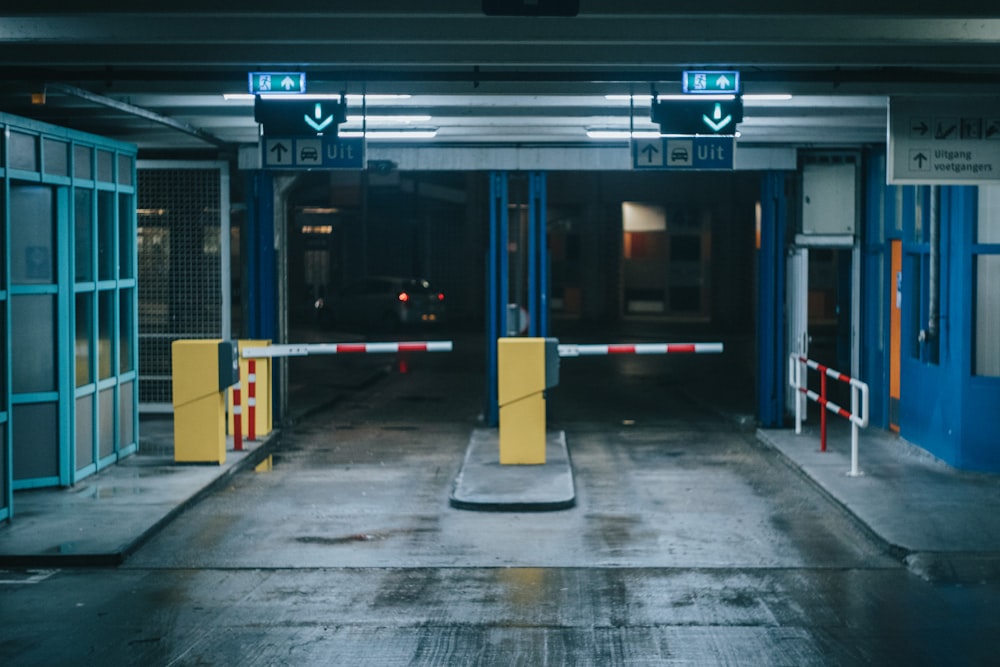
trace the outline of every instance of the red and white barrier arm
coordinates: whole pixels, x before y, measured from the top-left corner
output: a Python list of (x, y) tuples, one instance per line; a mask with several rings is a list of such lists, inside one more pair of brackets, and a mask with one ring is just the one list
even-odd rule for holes
[(365, 343), (325, 343), (303, 344), (281, 344), (262, 347), (248, 347), (243, 349), (242, 354), (243, 358), (267, 358), (301, 356), (307, 356), (313, 354), (359, 354), (382, 353), (415, 352), (451, 352), (453, 347), (452, 341), (423, 341), (421, 342), (387, 342)]
[(558, 344), (559, 357), (594, 356), (620, 354), (639, 355), (686, 354), (701, 354), (706, 353), (715, 354), (724, 352), (723, 343), (651, 343), (629, 344)]

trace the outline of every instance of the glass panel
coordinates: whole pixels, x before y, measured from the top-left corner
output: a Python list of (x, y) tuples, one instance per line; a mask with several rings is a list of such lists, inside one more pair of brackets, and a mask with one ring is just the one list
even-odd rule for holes
[(133, 266), (134, 250), (136, 239), (131, 222), (133, 218), (132, 203), (133, 199), (130, 195), (122, 194), (118, 196), (119, 255), (118, 262), (119, 278), (135, 278)]
[(6, 340), (7, 342), (6, 302), (0, 300), (0, 412), (7, 409), (6, 375), (8, 360)]
[(92, 329), (93, 317), (93, 293), (77, 293), (76, 298), (75, 354), (76, 386), (79, 387), (94, 382)]
[(101, 191), (98, 194), (98, 280), (113, 280), (116, 276), (116, 271), (114, 254), (115, 250), (114, 221), (114, 193)]
[(120, 386), (119, 393), (119, 413), (118, 417), (119, 431), (119, 449), (122, 449), (135, 443), (134, 422), (134, 400), (135, 382), (126, 382)]
[(894, 214), (893, 228), (897, 233), (901, 233), (903, 229), (904, 191), (904, 187), (900, 186), (895, 186), (892, 188), (895, 202), (894, 210)]
[(124, 185), (133, 185), (133, 175), (134, 171), (133, 166), (133, 158), (129, 155), (118, 155), (118, 183)]
[(113, 362), (112, 333), (114, 329), (113, 323), (114, 291), (104, 291), (99, 293), (99, 306), (98, 317), (99, 329), (98, 334), (99, 338), (98, 357), (99, 379), (105, 379), (112, 377), (115, 366)]
[(924, 198), (927, 191), (927, 186), (915, 186), (913, 194), (914, 207), (913, 220), (913, 233), (912, 240), (917, 243), (925, 243), (926, 239), (924, 233)]
[(977, 242), (984, 244), (993, 244), (1000, 243), (1000, 186), (994, 185), (990, 186), (979, 186), (979, 208)]
[[(0, 290), (6, 289), (6, 277), (7, 255), (6, 249), (7, 223), (5, 201), (5, 189), (3, 186), (4, 182), (0, 179)], [(0, 163), (2, 163), (2, 153), (0, 153)], [(3, 132), (0, 132), (1, 137)]]
[(113, 158), (113, 154), (107, 151), (101, 150), (97, 150), (97, 180), (110, 183), (114, 181), (114, 174), (113, 169), (114, 163)]
[(93, 429), (94, 419), (93, 413), (94, 407), (94, 395), (87, 395), (76, 398), (76, 424), (75, 428), (76, 444), (76, 469), (81, 470), (95, 462)]
[(1000, 377), (1000, 302), (1000, 255), (978, 255), (976, 262), (976, 308), (974, 316), (975, 326), (975, 375)]
[(134, 309), (134, 289), (123, 289), (120, 293), (119, 330), (119, 374), (134, 370), (134, 355), (133, 351), (134, 331), (133, 317)]
[(69, 143), (46, 138), (43, 140), (44, 170), (46, 174), (65, 176), (69, 176), (69, 160), (68, 153)]
[(11, 298), (11, 319), (18, 324), (12, 330), (11, 360), (14, 392), (23, 393), (54, 391), (56, 387), (56, 337), (55, 298), (50, 295), (16, 295)]
[(93, 149), (87, 146), (74, 145), (74, 176), (79, 179), (93, 180), (93, 167), (92, 163)]
[(38, 137), (16, 132), (11, 132), (9, 143), (9, 168), (18, 169), (28, 171), (38, 171), (38, 164), (37, 147)]
[(58, 403), (45, 403), (43, 404), (26, 404), (13, 406), (11, 427), (13, 454), (14, 479), (23, 480), (59, 476)]
[(920, 359), (920, 345), (918, 334), (923, 327), (923, 319), (921, 311), (921, 305), (924, 301), (923, 280), (922, 270), (923, 266), (922, 257), (918, 255), (910, 255), (904, 273), (910, 276), (908, 282), (909, 290), (904, 293), (904, 301), (910, 299), (910, 310), (909, 327), (904, 326), (902, 334), (909, 343), (909, 353), (912, 359)]
[(75, 189), (75, 278), (77, 282), (88, 282), (94, 280), (94, 266), (93, 251), (94, 247), (93, 216), (93, 190)]
[(115, 450), (114, 435), (114, 387), (100, 391), (99, 398), (99, 457), (103, 459), (113, 454)]
[(55, 235), (53, 193), (51, 188), (43, 186), (13, 186), (10, 193), (11, 279), (14, 284), (50, 284), (54, 282), (55, 270)]
[(0, 508), (8, 508), (7, 497), (7, 481), (8, 477), (7, 464), (7, 423), (0, 423)]

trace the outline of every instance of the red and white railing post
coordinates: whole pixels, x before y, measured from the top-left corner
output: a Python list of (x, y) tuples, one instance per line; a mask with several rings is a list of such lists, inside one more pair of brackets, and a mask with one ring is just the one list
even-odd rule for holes
[(248, 433), (247, 438), (251, 441), (256, 441), (256, 359), (248, 359), (248, 366)]
[[(867, 427), (869, 419), (869, 389), (867, 384), (814, 361), (794, 353), (789, 356), (789, 385), (806, 398), (819, 404), (823, 409), (821, 413), (821, 451), (826, 451), (827, 429), (826, 411), (830, 411), (849, 420), (852, 426), (851, 469), (848, 474), (853, 477), (862, 475), (858, 463), (859, 429)], [(849, 384), (851, 388), (851, 411), (847, 410), (827, 399), (827, 377)], [(806, 387), (804, 369), (810, 368), (819, 372), (821, 379), (820, 395)], [(796, 434), (801, 433), (801, 426), (805, 405), (797, 393), (795, 403), (795, 412)]]
[(241, 390), (240, 383), (236, 383), (233, 387), (233, 437), (234, 451), (243, 451), (242, 424), (242, 411)]

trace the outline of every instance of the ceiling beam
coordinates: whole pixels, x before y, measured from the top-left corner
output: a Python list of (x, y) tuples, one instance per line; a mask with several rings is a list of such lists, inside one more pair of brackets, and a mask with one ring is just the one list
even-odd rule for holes
[(57, 83), (46, 83), (44, 88), (68, 95), (75, 96), (93, 103), (111, 108), (158, 123), (192, 136), (224, 149), (235, 150), (236, 146), (205, 130), (149, 110), (144, 108), (109, 98), (72, 85)]

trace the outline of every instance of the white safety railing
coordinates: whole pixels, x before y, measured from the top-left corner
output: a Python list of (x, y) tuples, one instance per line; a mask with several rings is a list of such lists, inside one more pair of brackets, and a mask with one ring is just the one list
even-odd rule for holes
[[(821, 451), (826, 451), (827, 432), (826, 411), (831, 412), (849, 420), (852, 428), (851, 465), (850, 476), (858, 476), (862, 474), (858, 468), (859, 429), (867, 427), (869, 422), (869, 389), (867, 384), (817, 362), (793, 353), (789, 357), (789, 385), (808, 399), (817, 403), (824, 409), (821, 413)], [(851, 385), (851, 406), (850, 411), (827, 399), (827, 377)], [(820, 373), (821, 383), (821, 390), (819, 394), (807, 388), (805, 378), (807, 369), (813, 369)], [(795, 414), (796, 434), (801, 433), (801, 426), (803, 419), (804, 405), (800, 396), (795, 399)]]

